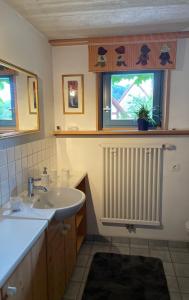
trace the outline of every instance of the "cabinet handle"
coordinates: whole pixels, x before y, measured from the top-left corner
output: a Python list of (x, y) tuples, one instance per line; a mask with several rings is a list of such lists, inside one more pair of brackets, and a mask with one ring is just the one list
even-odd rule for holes
[(63, 227), (64, 225), (64, 229), (70, 230), (71, 228), (71, 224), (64, 224)]
[(68, 230), (66, 229), (62, 229), (61, 231), (62, 235), (66, 235), (68, 232)]
[(12, 296), (16, 295), (17, 291), (17, 288), (12, 286), (8, 286), (7, 288), (6, 295), (8, 296)]
[(62, 235), (66, 235), (71, 228), (71, 225), (69, 224), (64, 224), (63, 222), (61, 231)]

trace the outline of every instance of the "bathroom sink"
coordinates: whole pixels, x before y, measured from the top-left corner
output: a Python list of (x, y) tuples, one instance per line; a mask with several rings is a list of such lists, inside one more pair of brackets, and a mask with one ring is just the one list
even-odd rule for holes
[(33, 208), (40, 209), (55, 209), (55, 218), (60, 221), (77, 213), (82, 206), (85, 200), (85, 194), (81, 191), (75, 188), (57, 187), (58, 188), (53, 188), (51, 189), (47, 192), (42, 192), (38, 193), (33, 204)]

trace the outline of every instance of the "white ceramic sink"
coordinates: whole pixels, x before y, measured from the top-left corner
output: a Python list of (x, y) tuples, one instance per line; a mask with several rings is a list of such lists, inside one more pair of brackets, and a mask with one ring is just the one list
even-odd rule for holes
[(61, 187), (51, 188), (48, 192), (40, 192), (35, 199), (36, 199), (33, 204), (33, 208), (40, 209), (55, 209), (55, 218), (60, 221), (77, 213), (82, 206), (85, 200), (85, 194), (81, 191), (77, 189), (73, 188)]

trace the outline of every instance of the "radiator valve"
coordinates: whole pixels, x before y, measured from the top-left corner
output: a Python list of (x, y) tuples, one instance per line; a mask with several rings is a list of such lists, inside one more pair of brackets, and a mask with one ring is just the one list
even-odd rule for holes
[(126, 224), (126, 227), (129, 232), (129, 233), (136, 232), (136, 229), (134, 225), (132, 224)]

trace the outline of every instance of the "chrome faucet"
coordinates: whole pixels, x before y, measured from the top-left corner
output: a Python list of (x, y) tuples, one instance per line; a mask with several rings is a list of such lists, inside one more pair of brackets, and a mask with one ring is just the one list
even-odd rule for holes
[(42, 178), (38, 178), (34, 179), (33, 177), (29, 177), (28, 180), (28, 197), (30, 197), (34, 196), (33, 190), (35, 189), (36, 190), (41, 190), (45, 192), (49, 191), (48, 190), (45, 186), (40, 186), (42, 185), (36, 186), (35, 187), (34, 182), (42, 180), (40, 179)]

